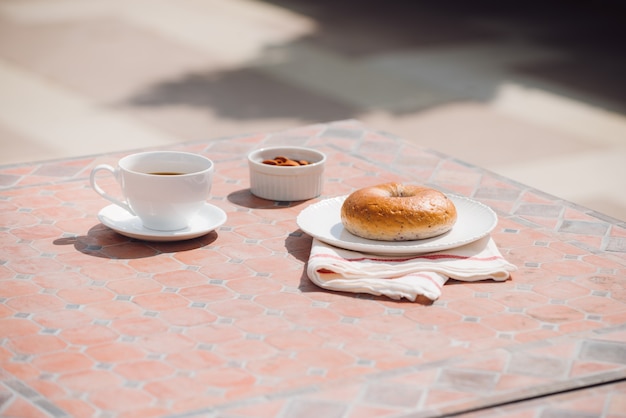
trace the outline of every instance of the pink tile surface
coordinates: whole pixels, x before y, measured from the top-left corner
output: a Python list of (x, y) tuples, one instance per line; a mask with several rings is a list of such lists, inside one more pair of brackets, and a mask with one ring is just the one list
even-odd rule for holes
[[(175, 148), (206, 154), (217, 163), (211, 202), (229, 215), (226, 224), (198, 239), (176, 242), (146, 242), (123, 237), (97, 222), (97, 212), (107, 204), (88, 185), (88, 173), (96, 164), (116, 161), (120, 154), (0, 168), (0, 414), (8, 416), (200, 416), (214, 412), (232, 416), (337, 416), (396, 416), (410, 413), (431, 416), (486, 410), (495, 417), (509, 403), (537, 397), (555, 399), (555, 408), (576, 408), (575, 404), (554, 394), (601, 384), (613, 384), (584, 393), (594, 404), (620, 411), (619, 381), (626, 378), (626, 225), (443, 155), (424, 150), (395, 137), (370, 130), (355, 121), (341, 121), (282, 132), (184, 144)], [(322, 290), (311, 283), (304, 273), (312, 239), (297, 228), (295, 218), (302, 209), (323, 198), (349, 193), (352, 189), (391, 180), (422, 183), (471, 197), (492, 206), (500, 220), (492, 235), (505, 257), (519, 268), (507, 282), (447, 283), (441, 298), (431, 305)], [(257, 147), (278, 144), (306, 145), (320, 149), (329, 156), (323, 196), (310, 202), (276, 203), (251, 196), (245, 154)], [(532, 403), (520, 402), (519, 415), (532, 410)]]

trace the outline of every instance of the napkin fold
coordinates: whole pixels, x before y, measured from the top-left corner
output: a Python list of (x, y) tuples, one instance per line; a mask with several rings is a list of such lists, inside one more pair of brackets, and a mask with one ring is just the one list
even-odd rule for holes
[(442, 251), (408, 256), (379, 256), (337, 248), (314, 238), (307, 268), (307, 275), (312, 282), (321, 287), (330, 290), (378, 295), (383, 295), (396, 300), (404, 298), (414, 301), (421, 295), (433, 301), (440, 297), (443, 286), (449, 278), (470, 282), (491, 279), (498, 281), (507, 280), (516, 267), (504, 259), (490, 235), (477, 241), (460, 247)]

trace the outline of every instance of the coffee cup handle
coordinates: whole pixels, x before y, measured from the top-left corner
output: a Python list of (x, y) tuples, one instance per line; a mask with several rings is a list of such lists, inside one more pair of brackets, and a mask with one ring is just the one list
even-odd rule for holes
[(120, 170), (106, 164), (100, 164), (93, 168), (90, 175), (90, 183), (92, 188), (100, 195), (104, 198), (117, 205), (124, 209), (134, 216), (136, 215), (127, 203), (119, 200), (105, 192), (96, 182), (96, 173), (99, 171), (107, 171), (111, 173), (119, 183), (119, 176)]

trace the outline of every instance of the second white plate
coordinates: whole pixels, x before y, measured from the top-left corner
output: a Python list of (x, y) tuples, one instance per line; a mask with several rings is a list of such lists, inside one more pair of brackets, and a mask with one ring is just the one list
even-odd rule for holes
[(488, 235), (495, 227), (497, 223), (497, 216), (493, 210), (484, 204), (462, 196), (448, 195), (457, 208), (457, 221), (452, 230), (439, 236), (427, 239), (411, 241), (393, 242), (370, 240), (356, 236), (345, 230), (341, 221), (341, 207), (347, 196), (341, 196), (324, 200), (310, 206), (301, 211), (297, 218), (297, 224), (306, 233), (328, 244), (341, 248), (374, 254), (389, 255), (405, 255), (439, 251), (458, 247), (475, 241)]

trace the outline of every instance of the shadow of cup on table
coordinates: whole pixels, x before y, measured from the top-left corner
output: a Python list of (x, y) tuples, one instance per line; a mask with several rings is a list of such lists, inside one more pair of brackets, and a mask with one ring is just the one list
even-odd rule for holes
[(53, 241), (53, 245), (73, 245), (76, 250), (84, 254), (95, 257), (111, 259), (136, 259), (156, 256), (160, 254), (173, 253), (201, 248), (211, 244), (217, 239), (218, 235), (216, 231), (212, 231), (205, 235), (197, 238), (186, 240), (161, 242), (140, 240), (126, 237), (101, 224), (97, 224), (88, 231), (86, 235), (58, 238)]

